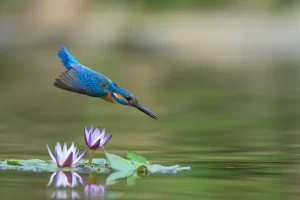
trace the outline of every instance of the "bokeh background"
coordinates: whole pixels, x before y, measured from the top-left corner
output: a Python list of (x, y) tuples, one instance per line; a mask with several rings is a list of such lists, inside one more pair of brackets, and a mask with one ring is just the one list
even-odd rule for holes
[[(298, 161), (300, 149), (299, 126), (299, 110), (300, 1), (293, 0), (112, 0), (0, 0), (0, 137), (0, 159), (50, 159), (46, 150), (46, 143), (53, 147), (57, 141), (70, 143), (74, 141), (82, 150), (86, 149), (83, 138), (83, 126), (100, 125), (114, 136), (105, 149), (124, 157), (128, 148), (136, 150), (154, 163), (189, 165), (193, 167), (191, 171), (171, 176), (149, 176), (134, 188), (127, 188), (126, 184), (113, 186), (112, 191), (124, 193), (123, 199), (234, 199), (267, 199), (296, 198), (299, 193), (299, 166)], [(53, 85), (54, 80), (64, 69), (57, 55), (57, 50), (63, 44), (83, 64), (105, 75), (134, 94), (140, 101), (161, 118), (157, 121), (132, 108), (107, 103), (102, 100), (57, 89)], [(45, 189), (48, 174), (31, 174), (1, 172), (2, 180), (0, 191), (5, 198), (41, 199), (46, 198)], [(97, 156), (104, 156), (99, 152)]]

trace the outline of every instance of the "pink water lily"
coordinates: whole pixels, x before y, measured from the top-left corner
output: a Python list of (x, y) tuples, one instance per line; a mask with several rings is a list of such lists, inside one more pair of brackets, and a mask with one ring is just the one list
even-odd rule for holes
[(85, 141), (90, 150), (89, 151), (89, 159), (88, 164), (91, 166), (94, 153), (94, 151), (102, 147), (109, 141), (112, 136), (113, 135), (107, 134), (105, 137), (105, 129), (102, 129), (102, 131), (100, 131), (100, 127), (99, 127), (94, 130), (94, 125), (92, 125), (89, 130), (85, 127), (84, 131), (84, 135)]
[(59, 168), (67, 167), (71, 167), (76, 164), (84, 157), (87, 152), (88, 151), (84, 151), (81, 155), (78, 156), (79, 152), (80, 151), (76, 149), (78, 148), (76, 147), (73, 142), (71, 146), (68, 150), (66, 143), (64, 144), (63, 149), (61, 146), (59, 142), (58, 141), (55, 147), (55, 158), (53, 155), (47, 143), (47, 148), (50, 156), (55, 163), (56, 163)]
[(93, 150), (97, 150), (97, 149), (102, 147), (103, 146), (111, 139), (112, 135), (108, 134), (105, 137), (105, 129), (100, 130), (100, 127), (99, 127), (94, 130), (94, 127), (93, 124), (89, 130), (85, 127), (84, 132), (85, 141), (89, 149)]

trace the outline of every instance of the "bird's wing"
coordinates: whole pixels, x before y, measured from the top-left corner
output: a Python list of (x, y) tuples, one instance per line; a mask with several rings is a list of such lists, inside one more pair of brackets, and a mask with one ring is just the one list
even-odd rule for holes
[(79, 63), (68, 51), (65, 46), (62, 45), (58, 51), (58, 55), (60, 58), (62, 63), (67, 69), (71, 69), (73, 67), (70, 65), (75, 64), (79, 64)]
[(54, 84), (56, 87), (78, 93), (85, 94), (90, 96), (101, 97), (107, 95), (108, 91), (107, 87), (109, 83), (109, 79), (102, 75), (80, 64), (71, 64), (71, 69), (67, 71), (62, 73), (56, 80)]
[(75, 71), (73, 70), (75, 69), (71, 69), (67, 71), (61, 73), (57, 79), (55, 79), (54, 86), (55, 86), (62, 89), (74, 92), (83, 94), (87, 94), (90, 92), (88, 88), (82, 84), (81, 83), (77, 76)]

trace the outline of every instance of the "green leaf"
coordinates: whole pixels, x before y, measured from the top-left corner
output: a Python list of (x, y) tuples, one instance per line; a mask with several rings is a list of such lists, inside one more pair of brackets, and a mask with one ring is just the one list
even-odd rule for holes
[(188, 166), (189, 167), (182, 167), (178, 165), (170, 166), (164, 166), (156, 164), (152, 164), (154, 165), (150, 165), (147, 167), (150, 173), (176, 173), (180, 171), (186, 170), (190, 170), (192, 168)]
[[(175, 173), (182, 170), (187, 170), (191, 168), (187, 167), (182, 167), (178, 165), (172, 166), (152, 165), (139, 162), (131, 160), (124, 159), (116, 155), (104, 152), (107, 159), (96, 159), (93, 163), (93, 168), (87, 164), (87, 160), (82, 160), (74, 166), (69, 168), (64, 168), (60, 170), (66, 171), (87, 172), (104, 173), (108, 173), (109, 169), (104, 166), (107, 161), (112, 169), (118, 171), (127, 172), (124, 174), (131, 174), (135, 171), (139, 174), (156, 173)], [(39, 172), (46, 171), (51, 172), (57, 170), (57, 165), (53, 161), (36, 159), (26, 160), (21, 160), (15, 159), (13, 160), (8, 160), (0, 161), (0, 170), (11, 170), (24, 171)], [(116, 175), (121, 175), (120, 173)]]
[(128, 150), (127, 157), (128, 158), (133, 161), (140, 163), (146, 164), (150, 164), (149, 161), (146, 160), (143, 156), (139, 155), (135, 152), (131, 150)]
[[(92, 163), (92, 165), (100, 166), (104, 166), (106, 163), (107, 162), (106, 159), (102, 158), (93, 158)], [(88, 160), (82, 160), (77, 164), (82, 164), (87, 165), (88, 164)]]
[(105, 155), (109, 164), (112, 169), (119, 171), (131, 171), (135, 170), (135, 167), (131, 162), (116, 155), (105, 152)]
[(22, 166), (18, 161), (10, 160), (12, 161), (8, 160), (7, 161), (8, 166), (9, 165), (18, 166)]
[[(26, 171), (37, 172), (48, 171), (53, 172), (51, 171), (57, 170), (57, 166), (54, 162), (46, 160), (35, 159), (27, 160), (20, 160), (14, 159), (16, 160), (10, 160), (0, 161), (0, 170), (9, 170)], [(106, 159), (96, 159), (96, 162), (93, 167), (91, 167), (84, 163), (87, 163), (87, 160), (82, 160), (77, 164), (72, 167), (61, 169), (64, 171), (69, 171), (86, 172), (90, 172), (94, 171), (98, 173), (107, 173), (108, 169), (103, 166), (106, 161)]]

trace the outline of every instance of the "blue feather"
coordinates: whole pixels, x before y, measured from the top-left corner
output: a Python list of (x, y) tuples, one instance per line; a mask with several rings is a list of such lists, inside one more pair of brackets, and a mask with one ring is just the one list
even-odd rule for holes
[(79, 63), (68, 51), (65, 46), (62, 45), (59, 50), (58, 52), (58, 56), (60, 57), (62, 64), (68, 69), (72, 69), (71, 64), (77, 64)]
[(138, 103), (137, 99), (130, 92), (125, 89), (120, 87), (115, 83), (105, 76), (79, 63), (68, 51), (65, 46), (62, 45), (58, 51), (58, 55), (62, 63), (67, 69), (66, 71), (61, 73), (58, 78), (55, 79), (54, 86), (69, 91), (86, 95), (94, 97), (100, 97), (105, 100), (112, 103), (117, 102), (123, 105), (128, 105), (136, 108), (155, 119), (159, 119), (156, 115), (142, 105)]

